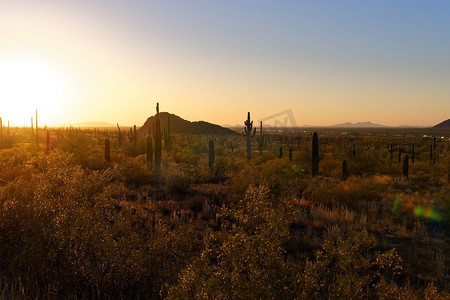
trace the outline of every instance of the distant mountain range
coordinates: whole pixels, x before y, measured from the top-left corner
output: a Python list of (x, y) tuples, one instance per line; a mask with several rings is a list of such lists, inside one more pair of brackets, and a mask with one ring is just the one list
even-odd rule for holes
[[(171, 121), (171, 131), (174, 133), (208, 134), (235, 134), (236, 132), (227, 128), (239, 128), (244, 126), (242, 125), (227, 125), (221, 126), (202, 121), (192, 122), (183, 119), (176, 115), (165, 112), (160, 112), (161, 130), (166, 129), (168, 115), (170, 115)], [(399, 126), (388, 126), (370, 122), (371, 121), (354, 123), (348, 122), (327, 126), (325, 127), (338, 128), (430, 128), (443, 129), (450, 128), (450, 118), (434, 126), (401, 125)], [(78, 128), (78, 127), (85, 128), (107, 128), (116, 127), (116, 124), (105, 122), (80, 122), (82, 123), (64, 124), (55, 125), (54, 127), (68, 127), (70, 126)], [(142, 130), (148, 130), (148, 122), (154, 122), (154, 116), (151, 116), (144, 124)], [(302, 125), (301, 127), (318, 127), (311, 125)], [(122, 126), (126, 127), (128, 126), (124, 125)]]
[(432, 127), (435, 128), (442, 129), (446, 128), (450, 128), (450, 119), (448, 119)]
[(353, 123), (349, 122), (333, 125), (331, 127), (350, 128), (376, 128), (387, 127), (387, 126), (379, 124), (376, 124), (369, 121), (365, 122), (361, 122)]
[[(165, 112), (161, 112), (159, 115), (161, 127), (162, 132), (165, 128), (167, 131), (168, 123), (168, 119), (170, 115), (170, 127), (171, 133), (192, 134), (203, 134), (220, 135), (237, 134), (237, 132), (227, 128), (222, 127), (218, 125), (209, 123), (204, 121), (198, 121), (192, 122), (185, 120), (180, 117), (176, 115)], [(155, 116), (151, 116), (146, 120), (144, 124), (139, 130), (141, 132), (149, 132), (152, 125), (156, 120)]]
[[(333, 125), (329, 127), (340, 128), (429, 128), (432, 126), (414, 125), (408, 125), (390, 126), (379, 124), (373, 123), (369, 121), (365, 122), (361, 122), (353, 123), (349, 122)], [(434, 128), (449, 128), (450, 119), (448, 120), (443, 122), (433, 127)]]

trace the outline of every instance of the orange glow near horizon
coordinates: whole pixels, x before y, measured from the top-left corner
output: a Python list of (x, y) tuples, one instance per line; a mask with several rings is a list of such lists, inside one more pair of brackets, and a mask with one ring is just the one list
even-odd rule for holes
[[(274, 10), (271, 3), (242, 5), (232, 1), (227, 3), (191, 4), (166, 1), (95, 2), (87, 1), (72, 2), (43, 0), (34, 2), (6, 1), (0, 3), (0, 118), (14, 126), (30, 126), (30, 119), (38, 108), (40, 125), (75, 124), (81, 122), (105, 122), (130, 126), (143, 124), (147, 118), (155, 114), (156, 101), (160, 103), (161, 110), (173, 113), (189, 121), (205, 121), (221, 125), (242, 125), (249, 110), (254, 122), (291, 108), (298, 125), (326, 126), (348, 122), (371, 122), (390, 126), (407, 125), (431, 126), (449, 118), (450, 74), (448, 55), (450, 44), (444, 37), (447, 31), (441, 25), (450, 26), (446, 18), (440, 19), (433, 15), (433, 24), (412, 14), (406, 19), (397, 19), (400, 9), (385, 10), (381, 4), (370, 3), (341, 6), (331, 1), (326, 5), (310, 2), (294, 2)], [(391, 18), (384, 18), (389, 11)]]

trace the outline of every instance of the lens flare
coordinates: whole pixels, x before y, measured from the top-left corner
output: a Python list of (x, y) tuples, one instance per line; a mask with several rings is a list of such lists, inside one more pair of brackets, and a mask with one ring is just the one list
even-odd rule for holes
[[(438, 209), (431, 207), (415, 206), (413, 210), (413, 215), (416, 217), (435, 222), (441, 222), (444, 220), (444, 216)], [(394, 200), (392, 210), (394, 213), (399, 211), (402, 203), (402, 199), (403, 199), (401, 194), (397, 194)]]

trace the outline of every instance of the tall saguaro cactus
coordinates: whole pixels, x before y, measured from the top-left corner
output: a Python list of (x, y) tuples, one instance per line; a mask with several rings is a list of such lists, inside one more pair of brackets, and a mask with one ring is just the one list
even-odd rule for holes
[(241, 133), (246, 137), (247, 141), (247, 159), (250, 160), (251, 158), (251, 138), (253, 138), (255, 136), (256, 132), (256, 128), (253, 128), (253, 121), (250, 120), (250, 112), (248, 112), (247, 120), (244, 123), (245, 127), (244, 128), (244, 132)]
[(344, 182), (349, 176), (349, 174), (347, 160), (343, 160), (342, 167), (342, 172)]
[(266, 139), (263, 133), (263, 130), (262, 121), (260, 121), (260, 134), (258, 138), (258, 149), (261, 156), (262, 154), (262, 152), (266, 144)]
[(403, 176), (407, 179), (409, 178), (408, 173), (409, 175), (409, 156), (406, 154), (403, 159)]
[(117, 122), (118, 134), (118, 144), (120, 148), (122, 146), (123, 136), (123, 135), (120, 128), (118, 123)]
[(311, 149), (312, 153), (312, 176), (314, 177), (318, 175), (319, 169), (319, 151), (318, 140), (318, 136), (317, 132), (314, 132), (312, 135), (312, 145)]

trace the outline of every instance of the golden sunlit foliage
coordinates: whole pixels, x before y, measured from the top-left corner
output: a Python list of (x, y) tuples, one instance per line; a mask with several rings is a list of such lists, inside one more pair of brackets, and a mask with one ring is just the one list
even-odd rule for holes
[[(439, 144), (440, 160), (430, 164), (425, 142), (410, 169), (410, 179), (401, 178), (399, 164), (390, 160), (389, 152), (369, 156), (376, 164), (363, 163), (365, 152), (353, 156), (351, 145), (331, 134), (320, 139), (321, 155), (319, 175), (311, 179), (309, 142), (292, 145), (271, 136), (261, 156), (255, 147), (253, 160), (247, 161), (243, 137), (173, 135), (171, 152), (163, 151), (161, 169), (149, 167), (146, 160), (144, 139), (140, 137), (136, 145), (127, 141), (119, 148), (116, 132), (92, 130), (51, 130), (49, 152), (29, 132), (14, 128), (0, 150), (0, 286), (4, 297), (43, 298), (99, 298), (242, 299), (257, 298), (292, 299), (381, 298), (444, 299), (449, 296), (448, 239), (449, 210), (448, 153), (443, 143)], [(215, 140), (215, 164), (208, 166), (208, 141)], [(341, 158), (348, 158), (350, 177), (342, 180)], [(104, 159), (104, 138), (111, 139), (110, 163)], [(280, 158), (278, 152), (280, 146), (294, 149), (292, 162), (287, 155)], [(370, 154), (377, 145), (367, 140), (365, 148)]]

